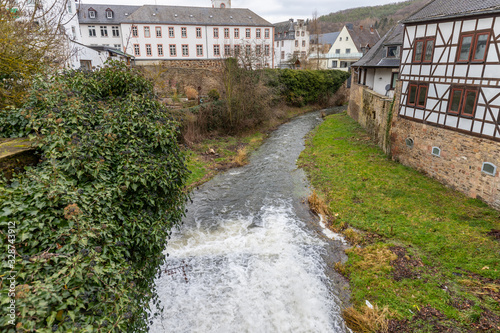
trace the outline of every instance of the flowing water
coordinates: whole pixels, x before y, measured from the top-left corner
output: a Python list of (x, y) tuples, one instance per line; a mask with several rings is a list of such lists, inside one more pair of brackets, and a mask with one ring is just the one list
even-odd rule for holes
[(304, 202), (310, 191), (303, 171), (296, 166), (296, 161), (304, 146), (304, 136), (322, 121), (317, 111), (297, 118), (281, 126), (251, 158), (247, 166), (231, 170), (219, 175), (192, 194), (193, 203), (188, 206), (189, 211), (181, 228), (173, 233), (166, 250), (169, 255), (161, 277), (155, 281), (164, 311), (150, 326), (150, 332), (244, 333), (305, 332), (347, 332), (340, 313), (347, 296), (347, 285), (332, 268), (334, 262), (345, 260), (343, 252), (345, 245), (341, 238), (322, 229), (317, 217), (313, 216)]

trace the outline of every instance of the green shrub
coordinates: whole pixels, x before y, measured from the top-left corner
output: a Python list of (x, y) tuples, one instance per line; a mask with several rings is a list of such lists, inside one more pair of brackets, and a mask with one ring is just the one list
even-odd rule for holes
[[(40, 164), (0, 186), (0, 222), (2, 233), (0, 244), (6, 250), (8, 245), (16, 246), (15, 260), (9, 262), (6, 251), (2, 252), (1, 263), (4, 274), (0, 300), (3, 308), (10, 302), (6, 277), (14, 276), (17, 285), (15, 299), (16, 321), (25, 331), (50, 332), (110, 332), (139, 332), (147, 330), (148, 313), (155, 313), (160, 308), (154, 289), (154, 280), (164, 259), (163, 251), (171, 228), (180, 222), (187, 198), (183, 190), (188, 173), (177, 143), (177, 123), (168, 118), (152, 94), (152, 84), (123, 65), (113, 64), (94, 73), (73, 72), (46, 80), (37, 80), (23, 109), (14, 112), (23, 113), (29, 121), (28, 127), (37, 138), (42, 157)], [(0, 321), (1, 332), (16, 332), (7, 315), (2, 315)], [(7, 238), (9, 224), (15, 237)], [(159, 306), (148, 310), (153, 302)]]
[(219, 92), (215, 89), (213, 89), (208, 92), (208, 96), (210, 99), (210, 100), (214, 101), (218, 101), (220, 97), (220, 96)]

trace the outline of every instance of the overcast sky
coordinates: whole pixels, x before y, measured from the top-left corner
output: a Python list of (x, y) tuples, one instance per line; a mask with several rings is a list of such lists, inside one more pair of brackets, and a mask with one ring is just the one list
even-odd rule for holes
[[(248, 8), (271, 23), (275, 23), (288, 20), (290, 18), (301, 18), (305, 19), (310, 18), (315, 10), (319, 16), (345, 9), (366, 6), (373, 6), (398, 2), (402, 2), (397, 0), (232, 0), (232, 8)], [(111, 4), (134, 5), (148, 4), (167, 5), (192, 6), (203, 7), (211, 7), (211, 0), (113, 0), (80, 0), (81, 3), (90, 4)]]

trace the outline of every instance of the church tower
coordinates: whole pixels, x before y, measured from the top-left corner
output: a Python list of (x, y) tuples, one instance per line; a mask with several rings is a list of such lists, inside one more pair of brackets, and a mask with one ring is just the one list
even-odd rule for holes
[(212, 8), (231, 8), (231, 0), (212, 0)]

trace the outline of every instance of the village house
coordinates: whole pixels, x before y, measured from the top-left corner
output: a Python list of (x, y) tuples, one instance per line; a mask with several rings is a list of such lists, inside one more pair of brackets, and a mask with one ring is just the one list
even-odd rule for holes
[(354, 27), (353, 24), (346, 24), (340, 32), (332, 45), (328, 53), (318, 54), (314, 52), (310, 54), (310, 58), (314, 63), (319, 57), (320, 69), (337, 69), (345, 71), (350, 71), (351, 65), (357, 61), (374, 45), (381, 39), (378, 33), (373, 27), (367, 28), (362, 26)]
[(469, 1), (465, 0), (434, 0), (420, 10), (403, 21), (405, 25), (400, 71), (401, 91), (391, 129), (391, 152), (393, 157), (402, 163), (423, 171), (442, 182), (475, 198), (480, 198), (496, 208), (500, 208), (500, 183), (499, 178), (500, 148), (500, 42), (497, 38), (500, 34), (500, 4), (498, 0)]
[(352, 82), (350, 90), (350, 98), (348, 108), (348, 114), (362, 125), (384, 151), (388, 152), (389, 148), (388, 133), (387, 128), (389, 124), (388, 119), (392, 110), (392, 104), (399, 76), (400, 56), (402, 45), (404, 28), (402, 24), (398, 24), (387, 32), (385, 36), (380, 40), (358, 61), (352, 65)]
[(212, 60), (235, 56), (250, 62), (252, 67), (273, 67), (273, 25), (260, 17), (248, 9), (231, 8), (231, 1), (218, 1), (212, 0), (212, 8), (173, 6), (158, 6), (154, 5), (134, 6), (81, 4), (80, 15), (80, 24), (87, 45), (112, 46), (134, 56), (137, 64), (148, 64), (164, 60)]
[(274, 34), (275, 45), (274, 50), (274, 57), (276, 60), (276, 68), (294, 68), (301, 67), (301, 62), (307, 59), (309, 48), (309, 32), (305, 23), (304, 20), (300, 19), (295, 22), (293, 18), (288, 21), (274, 24), (275, 29)]

